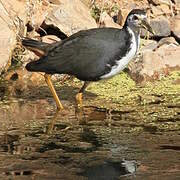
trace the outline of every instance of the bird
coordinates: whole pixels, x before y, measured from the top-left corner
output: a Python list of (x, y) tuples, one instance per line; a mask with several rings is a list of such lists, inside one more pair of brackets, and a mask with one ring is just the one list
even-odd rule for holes
[(76, 99), (78, 106), (83, 107), (83, 94), (90, 82), (108, 79), (120, 73), (127, 65), (133, 58), (136, 54), (139, 48), (140, 42), (140, 34), (141, 28), (143, 28), (154, 34), (154, 32), (147, 19), (146, 10), (142, 9), (133, 9), (128, 14), (122, 29), (109, 27), (88, 29), (86, 30), (82, 30), (76, 33), (61, 41), (50, 44), (43, 42), (27, 38), (22, 38), (22, 45), (28, 49), (28, 50), (32, 51), (40, 57), (38, 60), (29, 62), (25, 67), (28, 71), (37, 72), (45, 72), (44, 77), (46, 82), (49, 87), (54, 98), (56, 103), (57, 109), (60, 110), (64, 108), (56, 92), (51, 80), (51, 75), (56, 74), (66, 74), (74, 76), (80, 80), (85, 82), (77, 94)]

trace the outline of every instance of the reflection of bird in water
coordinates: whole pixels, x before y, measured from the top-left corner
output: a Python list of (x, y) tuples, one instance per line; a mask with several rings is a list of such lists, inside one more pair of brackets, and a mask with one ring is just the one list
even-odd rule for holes
[[(56, 113), (55, 113), (50, 121), (50, 122), (46, 130), (46, 134), (52, 134), (56, 124), (58, 117), (58, 116), (60, 113), (60, 111), (56, 111)], [(66, 131), (72, 127), (64, 125), (64, 127), (60, 130), (62, 131)]]
[(129, 13), (127, 17), (124, 25), (122, 29), (110, 28), (98, 28), (81, 31), (72, 35), (63, 41), (51, 44), (48, 44), (30, 39), (23, 39), (22, 44), (30, 50), (42, 57), (39, 60), (31, 62), (26, 65), (27, 71), (43, 72), (45, 73), (44, 77), (53, 95), (57, 105), (57, 109), (64, 109), (58, 97), (51, 81), (51, 75), (56, 74), (65, 74), (72, 75), (85, 82), (84, 84), (76, 96), (76, 98), (78, 105), (82, 106), (82, 96), (84, 91), (88, 85), (92, 81), (96, 81), (110, 78), (117, 74), (121, 72), (135, 55), (139, 47), (139, 40), (140, 28), (144, 27), (153, 33), (153, 31), (149, 24), (148, 25), (146, 14), (144, 10), (134, 9)]

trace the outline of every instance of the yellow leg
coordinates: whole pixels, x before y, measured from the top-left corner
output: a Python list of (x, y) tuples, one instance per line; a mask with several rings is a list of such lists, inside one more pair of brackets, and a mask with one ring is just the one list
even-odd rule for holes
[(54, 87), (51, 81), (51, 75), (47, 74), (45, 74), (44, 77), (47, 84), (53, 96), (57, 106), (58, 111), (59, 110), (63, 109), (63, 107), (59, 99)]
[(82, 97), (83, 97), (83, 93), (79, 93), (76, 95), (76, 99), (78, 107), (82, 108), (81, 107), (83, 106), (83, 102)]
[(60, 111), (57, 110), (55, 114), (51, 120), (47, 130), (46, 132), (47, 134), (51, 134), (54, 128), (54, 127), (58, 114)]
[(82, 108), (83, 104), (83, 93), (86, 88), (89, 84), (90, 82), (89, 81), (85, 81), (82, 87), (79, 92), (76, 96), (76, 101), (79, 108)]

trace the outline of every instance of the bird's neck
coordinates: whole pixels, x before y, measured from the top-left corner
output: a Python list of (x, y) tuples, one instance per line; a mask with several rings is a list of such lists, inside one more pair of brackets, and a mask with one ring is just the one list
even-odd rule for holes
[(133, 26), (124, 26), (123, 28), (127, 29), (125, 30), (129, 32), (128, 27), (134, 35), (135, 37), (136, 43), (137, 47), (136, 45), (137, 49), (138, 52), (140, 41), (140, 28)]
[(128, 27), (132, 30), (136, 37), (140, 36), (140, 28), (132, 25), (130, 26), (126, 26), (123, 28), (127, 28)]

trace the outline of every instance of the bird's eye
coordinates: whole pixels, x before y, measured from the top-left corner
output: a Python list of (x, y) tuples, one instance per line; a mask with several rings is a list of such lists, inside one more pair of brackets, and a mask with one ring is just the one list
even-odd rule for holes
[(134, 22), (136, 20), (138, 20), (138, 16), (134, 15), (133, 18)]

